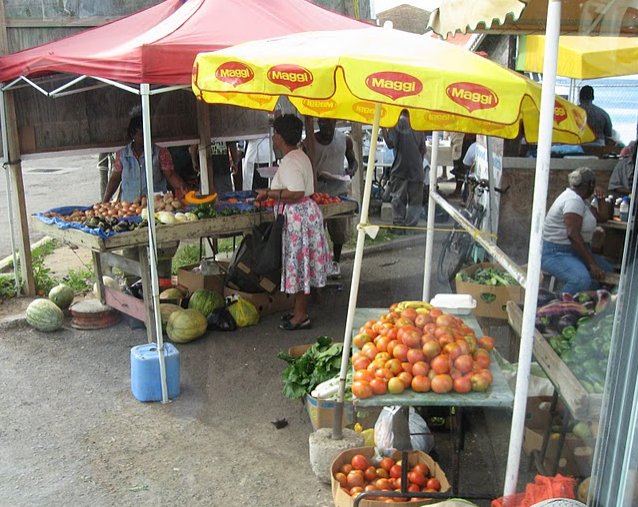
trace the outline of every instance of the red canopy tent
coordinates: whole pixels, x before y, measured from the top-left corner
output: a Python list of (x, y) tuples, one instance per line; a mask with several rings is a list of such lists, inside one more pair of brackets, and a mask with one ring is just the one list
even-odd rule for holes
[[(149, 188), (153, 188), (150, 107), (149, 95), (190, 87), (193, 63), (197, 53), (216, 50), (251, 40), (275, 37), (298, 32), (366, 28), (371, 25), (338, 14), (304, 0), (167, 0), (160, 4), (107, 24), (52, 42), (12, 54), (0, 57), (0, 82), (5, 83), (0, 89), (0, 118), (2, 125), (4, 158), (17, 182), (14, 187), (23, 189), (19, 167), (19, 154), (10, 151), (9, 136), (17, 137), (14, 125), (9, 132), (4, 94), (16, 86), (26, 83), (50, 97), (93, 89), (94, 84), (81, 88), (75, 86), (89, 78), (116, 86), (141, 96), (147, 181)], [(158, 345), (162, 383), (162, 402), (168, 401), (159, 305), (159, 287), (156, 263), (157, 252), (153, 203), (151, 198), (149, 204), (148, 248), (155, 324), (153, 328)], [(35, 84), (31, 78), (56, 73), (74, 75), (69, 81), (51, 92)], [(29, 256), (22, 250), (22, 275), (28, 287), (35, 287)], [(23, 227), (21, 244), (30, 249), (27, 230)], [(25, 215), (24, 195), (17, 191), (21, 213)], [(26, 224), (26, 217), (22, 217), (21, 224)], [(12, 244), (13, 240), (13, 224), (11, 224)]]
[(66, 73), (93, 76), (126, 83), (144, 83), (168, 85), (190, 85), (192, 65), (197, 53), (216, 50), (251, 40), (275, 37), (296, 32), (363, 28), (371, 25), (338, 14), (304, 0), (270, 0), (266, 2), (258, 0), (167, 0), (160, 4), (104, 25), (62, 39), (8, 55), (0, 57), (0, 81), (5, 82), (23, 76), (32, 76), (47, 73)]

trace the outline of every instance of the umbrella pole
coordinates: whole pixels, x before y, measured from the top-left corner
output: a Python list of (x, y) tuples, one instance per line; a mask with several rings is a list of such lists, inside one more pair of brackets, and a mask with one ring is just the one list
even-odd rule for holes
[(150, 113), (150, 84), (140, 84), (140, 90), (142, 105), (142, 111), (145, 167), (147, 186), (148, 228), (148, 253), (151, 279), (153, 318), (156, 337), (160, 370), (160, 376), (162, 396), (162, 403), (169, 403), (162, 329), (159, 307), (159, 285), (157, 265), (156, 224), (155, 220), (153, 166)]
[(549, 0), (548, 7), (544, 64), (544, 75), (541, 98), (539, 130), (530, 239), (523, 318), (521, 329), (521, 337), (513, 412), (504, 490), (504, 496), (515, 494), (517, 485), (528, 389), (539, 281), (541, 258), (543, 224), (545, 216), (549, 175), (554, 109), (558, 43), (559, 39), (561, 4), (561, 0)]
[(432, 153), (430, 163), (429, 188), (428, 208), (425, 251), (424, 268), (424, 274), (422, 298), (423, 301), (429, 301), (430, 298), (433, 251), (434, 238), (435, 212), (436, 203), (433, 197), (433, 193), (436, 192), (438, 153), (440, 133), (434, 130), (432, 137)]
[(376, 103), (366, 173), (357, 238), (346, 324), (344, 332), (343, 347), (339, 381), (339, 387), (333, 422), (332, 439), (339, 440), (343, 438), (342, 420), (346, 378), (349, 367), (350, 352), (352, 337), (352, 330), (357, 301), (364, 245), (365, 237), (365, 227), (368, 222), (368, 216), (372, 183), (374, 177), (375, 157), (381, 112), (381, 103)]

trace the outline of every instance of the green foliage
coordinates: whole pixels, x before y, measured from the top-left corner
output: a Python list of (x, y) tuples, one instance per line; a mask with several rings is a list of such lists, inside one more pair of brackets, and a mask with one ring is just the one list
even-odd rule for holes
[(332, 344), (332, 339), (326, 336), (319, 336), (317, 340), (305, 353), (296, 359), (285, 352), (280, 352), (277, 357), (288, 362), (289, 366), (281, 373), (284, 384), (283, 391), (284, 396), (293, 399), (302, 398), (311, 393), (314, 388), (321, 383), (334, 377), (339, 374), (343, 344), (339, 343)]
[(200, 257), (200, 250), (198, 245), (192, 244), (182, 244), (175, 254), (172, 260), (172, 274), (177, 274), (178, 270), (183, 267), (199, 263)]
[(464, 272), (461, 272), (456, 275), (457, 279), (467, 282), (480, 284), (483, 285), (495, 286), (504, 285), (518, 285), (518, 282), (507, 272), (491, 267), (486, 268), (479, 268), (471, 275)]
[(60, 283), (60, 280), (51, 276), (51, 270), (44, 264), (44, 256), (38, 256), (33, 258), (33, 271), (36, 290), (36, 294), (43, 295), (47, 295), (52, 288)]
[(63, 282), (74, 290), (75, 293), (83, 293), (92, 290), (94, 279), (94, 274), (92, 268), (92, 264), (89, 264), (83, 268), (76, 270), (70, 270), (63, 278)]
[(0, 300), (10, 299), (16, 296), (15, 282), (13, 275), (0, 275)]

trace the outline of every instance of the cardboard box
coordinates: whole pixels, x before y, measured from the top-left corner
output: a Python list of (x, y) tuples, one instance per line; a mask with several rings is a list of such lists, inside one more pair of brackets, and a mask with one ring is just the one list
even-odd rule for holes
[(191, 265), (180, 268), (177, 275), (178, 284), (187, 288), (190, 294), (199, 289), (207, 289), (222, 295), (224, 291), (225, 277), (226, 268), (229, 263), (217, 261), (220, 273), (218, 274), (204, 275), (200, 269), (200, 264)]
[[(542, 447), (545, 428), (549, 425), (559, 424), (559, 419), (553, 422), (549, 410), (550, 397), (530, 397), (527, 404), (526, 419), (523, 444), (523, 450), (528, 456)], [(591, 452), (593, 452), (593, 441), (588, 443), (572, 433), (566, 433), (564, 442), (558, 465), (557, 472), (566, 475), (581, 477), (588, 477), (591, 472)], [(559, 432), (551, 432), (544, 463), (547, 473), (552, 471), (548, 469), (557, 459)]]
[(272, 294), (264, 293), (249, 293), (237, 290), (227, 286), (223, 290), (224, 297), (237, 295), (250, 301), (254, 304), (262, 316), (289, 310), (293, 308), (294, 300), (294, 296), (286, 293), (276, 292)]
[[(474, 315), (499, 319), (508, 319), (505, 307), (506, 303), (510, 300), (520, 304), (524, 302), (524, 290), (520, 285), (508, 286), (489, 286), (460, 280), (457, 274), (456, 283), (456, 293), (461, 294), (470, 294), (477, 302), (477, 306), (474, 311)], [(498, 265), (487, 263), (480, 263), (468, 267), (461, 271), (471, 276), (478, 269), (482, 267), (493, 267), (502, 270)]]
[[(314, 431), (321, 428), (333, 428), (334, 415), (336, 404), (336, 400), (327, 400), (315, 398), (307, 393), (305, 404)], [(348, 401), (344, 401), (344, 407), (342, 421), (342, 428), (351, 425), (355, 422), (354, 407), (353, 403)]]
[[(333, 462), (331, 468), (331, 483), (333, 499), (336, 507), (352, 507), (354, 504), (354, 498), (352, 497), (341, 488), (339, 483), (333, 477), (343, 464), (349, 463), (354, 455), (361, 454), (372, 460), (375, 452), (375, 447), (364, 447), (360, 448), (355, 448), (344, 451), (337, 456)], [(410, 451), (408, 457), (408, 462), (410, 467), (420, 462), (427, 464), (430, 469), (432, 475), (440, 481), (441, 487), (441, 492), (445, 492), (450, 489), (450, 485), (441, 467), (428, 455), (420, 451)], [(368, 499), (364, 499), (358, 504), (362, 507), (384, 507), (388, 505), (386, 501), (381, 501)], [(421, 506), (432, 502), (432, 499), (425, 498), (418, 501), (394, 502), (394, 506), (398, 504), (413, 506)], [(397, 460), (401, 458), (401, 452), (396, 452), (392, 457)]]

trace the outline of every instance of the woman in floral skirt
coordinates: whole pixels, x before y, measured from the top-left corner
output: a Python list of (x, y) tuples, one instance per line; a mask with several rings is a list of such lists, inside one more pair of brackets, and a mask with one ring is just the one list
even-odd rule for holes
[(282, 158), (272, 181), (271, 189), (257, 189), (257, 201), (272, 198), (282, 203), (285, 222), (282, 238), (282, 262), (281, 291), (294, 295), (294, 311), (282, 317), (281, 329), (286, 330), (308, 329), (311, 325), (308, 310), (308, 297), (312, 287), (323, 287), (326, 283), (328, 268), (332, 263), (323, 227), (323, 216), (319, 207), (310, 197), (314, 192), (314, 184), (312, 166), (309, 158), (299, 147), (303, 129), (303, 122), (293, 114), (286, 114), (274, 119), (273, 147)]

